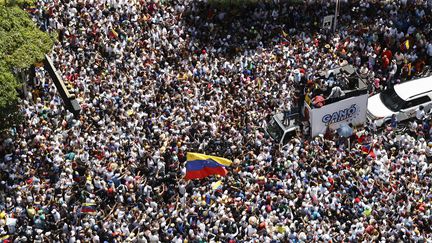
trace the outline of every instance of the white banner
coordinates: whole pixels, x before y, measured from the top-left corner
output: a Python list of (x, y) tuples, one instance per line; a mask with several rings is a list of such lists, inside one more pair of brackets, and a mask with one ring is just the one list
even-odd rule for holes
[(325, 105), (320, 108), (314, 108), (309, 111), (311, 128), (311, 136), (314, 137), (320, 134), (324, 134), (328, 126), (332, 130), (336, 130), (343, 124), (347, 124), (351, 123), (355, 126), (363, 124), (366, 122), (366, 114), (367, 110), (368, 94), (357, 96), (345, 99), (331, 104)]

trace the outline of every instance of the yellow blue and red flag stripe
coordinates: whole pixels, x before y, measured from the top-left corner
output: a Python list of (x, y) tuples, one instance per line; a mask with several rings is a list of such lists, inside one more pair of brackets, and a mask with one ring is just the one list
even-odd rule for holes
[(91, 203), (84, 203), (81, 208), (81, 213), (88, 214), (96, 214), (96, 211), (95, 204)]
[(223, 176), (227, 174), (226, 166), (230, 166), (232, 163), (232, 161), (228, 159), (220, 157), (212, 156), (207, 155), (198, 153), (187, 153), (186, 174), (185, 179), (201, 179), (211, 175), (215, 175), (215, 174)]
[(221, 188), (222, 188), (222, 182), (220, 179), (219, 181), (212, 183), (211, 187), (212, 187), (213, 190), (217, 190)]
[(369, 154), (369, 152), (370, 152), (372, 148), (370, 144), (366, 144), (361, 146), (361, 150), (363, 154)]
[(11, 235), (2, 235), (4, 236), (0, 236), (0, 242), (3, 243), (7, 243), (12, 242), (12, 240), (10, 236)]

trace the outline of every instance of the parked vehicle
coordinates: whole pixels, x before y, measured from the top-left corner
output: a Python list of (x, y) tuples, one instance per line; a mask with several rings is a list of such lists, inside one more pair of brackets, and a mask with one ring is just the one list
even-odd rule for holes
[(402, 121), (415, 117), (416, 110), (422, 105), (427, 113), (432, 109), (432, 76), (426, 78), (422, 78), (395, 85), (392, 87), (385, 90), (378, 94), (374, 95), (368, 99), (367, 114), (368, 121), (375, 121), (377, 126), (381, 126), (389, 122), (390, 122), (392, 114), (396, 114), (397, 120)]

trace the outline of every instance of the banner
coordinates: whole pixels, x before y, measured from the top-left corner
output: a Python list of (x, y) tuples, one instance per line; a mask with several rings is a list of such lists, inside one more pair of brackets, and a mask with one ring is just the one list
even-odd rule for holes
[(334, 15), (327, 15), (329, 16), (325, 16), (323, 19), (323, 23), (322, 28), (325, 29), (331, 29), (333, 24)]
[(363, 94), (363, 95), (352, 97), (345, 99), (341, 100), (337, 102), (326, 105), (320, 108), (314, 108), (309, 110), (310, 115), (311, 135), (313, 137), (317, 136), (320, 134), (325, 134), (327, 127), (328, 127), (332, 130), (336, 130), (343, 124), (347, 124), (352, 123), (354, 126), (364, 124), (366, 121), (367, 104), (368, 100), (368, 94)]

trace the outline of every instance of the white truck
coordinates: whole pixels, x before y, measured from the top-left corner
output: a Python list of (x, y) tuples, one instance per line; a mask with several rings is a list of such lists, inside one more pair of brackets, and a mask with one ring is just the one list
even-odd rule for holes
[(303, 107), (301, 108), (302, 114), (291, 114), (289, 121), (285, 126), (283, 121), (284, 117), (283, 113), (275, 114), (271, 119), (265, 129), (268, 134), (277, 142), (283, 144), (288, 143), (293, 136), (298, 132), (308, 131), (307, 136), (314, 137), (323, 134), (329, 129), (336, 130), (343, 125), (351, 124), (354, 126), (360, 125), (366, 122), (366, 118), (368, 98), (367, 87), (362, 79), (358, 75), (352, 66), (348, 65), (346, 67), (334, 69), (323, 73), (324, 78), (327, 78), (331, 72), (339, 80), (344, 80), (347, 84), (344, 90), (345, 95), (337, 98), (330, 98), (325, 100), (324, 105), (317, 107), (312, 107), (305, 102)]

